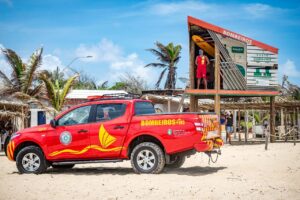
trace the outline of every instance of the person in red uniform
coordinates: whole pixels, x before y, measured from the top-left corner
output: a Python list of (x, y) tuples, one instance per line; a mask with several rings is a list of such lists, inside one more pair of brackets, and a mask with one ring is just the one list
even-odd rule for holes
[(206, 70), (207, 64), (208, 66), (210, 62), (208, 58), (208, 57), (203, 54), (203, 50), (200, 49), (199, 51), (199, 55), (196, 58), (195, 63), (197, 67), (196, 75), (197, 81), (197, 88), (201, 89), (200, 88), (201, 79), (203, 79), (204, 89), (207, 89), (207, 85)]

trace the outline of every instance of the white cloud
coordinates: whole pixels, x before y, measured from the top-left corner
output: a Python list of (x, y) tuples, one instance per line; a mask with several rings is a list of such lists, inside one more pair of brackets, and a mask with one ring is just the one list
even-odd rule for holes
[(108, 64), (109, 67), (107, 80), (112, 80), (116, 81), (125, 73), (129, 73), (144, 79), (145, 80), (150, 83), (152, 83), (156, 80), (153, 80), (154, 74), (155, 72), (148, 68), (144, 68), (145, 64), (139, 57), (137, 53), (133, 53), (126, 55), (120, 47), (111, 41), (107, 39), (102, 39), (99, 43), (95, 45), (91, 45), (81, 44), (76, 50), (77, 56), (94, 56), (89, 59), (83, 59), (82, 62), (88, 62), (103, 63)]
[(178, 17), (182, 18), (182, 17), (187, 15), (198, 16), (204, 19), (216, 19), (214, 18), (223, 19), (230, 19), (238, 17), (240, 19), (250, 19), (265, 18), (270, 17), (274, 18), (274, 13), (276, 17), (277, 16), (286, 10), (278, 7), (274, 7), (267, 4), (256, 3), (254, 4), (236, 4), (224, 3), (222, 4), (210, 3), (203, 1), (187, 0), (189, 1), (182, 1), (170, 3), (169, 2), (163, 3), (151, 4), (147, 5), (146, 12), (141, 9), (140, 14), (166, 15), (170, 16), (170, 15), (174, 16), (174, 20), (178, 21)]
[(13, 4), (12, 0), (0, 0), (0, 3), (4, 3), (8, 5), (9, 6), (13, 6)]
[(199, 1), (182, 1), (184, 2), (164, 3), (159, 3), (154, 5), (150, 7), (150, 11), (158, 15), (167, 15), (177, 13), (183, 13), (192, 11), (205, 12), (210, 8), (210, 4)]
[(89, 62), (110, 62), (118, 59), (117, 55), (118, 56), (122, 54), (122, 50), (116, 45), (114, 44), (110, 41), (104, 38), (98, 44), (89, 46), (85, 44), (81, 44), (76, 50), (76, 54), (79, 58), (80, 57), (92, 56), (92, 58), (86, 59), (82, 59), (82, 61)]
[(287, 75), (288, 77), (295, 78), (300, 78), (300, 69), (297, 68), (293, 60), (288, 59), (285, 63), (280, 66), (279, 67), (279, 74), (282, 75)]
[(275, 13), (275, 14), (279, 14), (280, 12), (284, 11), (283, 9), (275, 7), (270, 6), (270, 5), (258, 3), (254, 3), (256, 4), (248, 4), (243, 6), (243, 10), (245, 11), (253, 17), (256, 18), (263, 18), (267, 16), (269, 16)]
[(43, 58), (42, 62), (41, 69), (46, 70), (50, 70), (50, 71), (54, 70), (58, 67), (62, 68), (63, 66), (63, 65), (60, 59), (56, 56), (50, 54), (46, 54)]

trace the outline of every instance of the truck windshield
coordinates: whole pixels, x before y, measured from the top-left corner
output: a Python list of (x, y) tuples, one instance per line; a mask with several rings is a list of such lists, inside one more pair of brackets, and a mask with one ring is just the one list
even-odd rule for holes
[(155, 112), (155, 110), (153, 104), (150, 102), (135, 102), (135, 107), (134, 105), (135, 111), (135, 115), (150, 114), (156, 113)]

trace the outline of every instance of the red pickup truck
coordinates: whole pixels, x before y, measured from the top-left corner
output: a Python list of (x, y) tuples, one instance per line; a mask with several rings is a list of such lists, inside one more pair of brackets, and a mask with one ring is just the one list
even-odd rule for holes
[(128, 99), (102, 98), (94, 99), (76, 106), (64, 112), (57, 116), (48, 124), (25, 129), (12, 134), (11, 138), (6, 150), (9, 160), (15, 161), (18, 169), (20, 173), (44, 173), (48, 167), (59, 168), (72, 168), (75, 164), (92, 163), (117, 162), (130, 159), (132, 167), (136, 173), (160, 173), (165, 166), (170, 167), (180, 167), (184, 162), (186, 157), (198, 152), (214, 152), (222, 146), (224, 142), (220, 139), (219, 130), (219, 123), (216, 115), (208, 113), (156, 113), (153, 105), (151, 101), (138, 99)]

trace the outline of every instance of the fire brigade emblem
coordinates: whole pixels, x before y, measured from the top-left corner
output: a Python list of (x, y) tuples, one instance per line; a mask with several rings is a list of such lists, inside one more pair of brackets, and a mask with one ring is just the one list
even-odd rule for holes
[(71, 143), (72, 139), (72, 135), (69, 133), (71, 132), (65, 131), (61, 133), (60, 136), (60, 142), (65, 145), (69, 145)]

